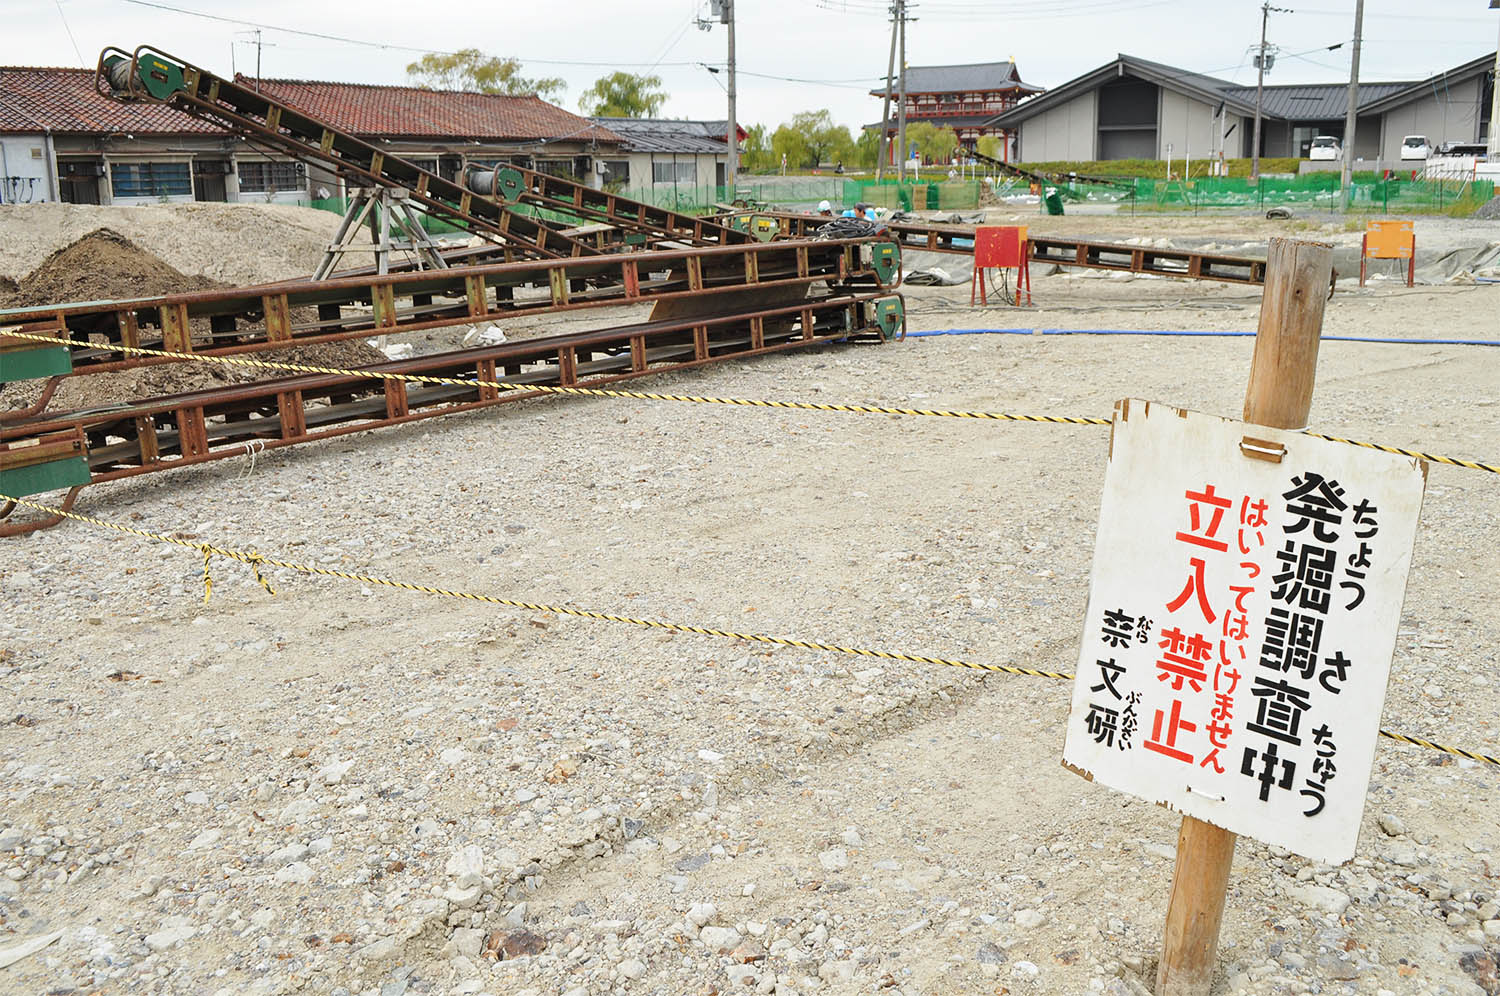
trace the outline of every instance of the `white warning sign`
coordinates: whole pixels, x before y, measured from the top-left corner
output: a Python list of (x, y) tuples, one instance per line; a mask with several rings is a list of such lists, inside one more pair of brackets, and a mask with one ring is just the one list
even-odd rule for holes
[(1081, 651), (1064, 751), (1065, 762), (1103, 784), (1313, 859), (1337, 864), (1354, 856), (1423, 493), (1423, 469), (1414, 459), (1136, 400), (1116, 405)]

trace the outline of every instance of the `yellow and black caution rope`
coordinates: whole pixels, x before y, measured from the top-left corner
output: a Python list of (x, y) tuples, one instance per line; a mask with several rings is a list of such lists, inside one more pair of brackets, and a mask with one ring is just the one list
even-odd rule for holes
[[(689, 395), (456, 378), (263, 360), (239, 356), (202, 355), (193, 353), (112, 344), (101, 348), (123, 353), (299, 373), (333, 375), (425, 384), (492, 388), (505, 391), (559, 395), (582, 396), (831, 412), (939, 417), (1082, 425), (1110, 425), (1109, 418), (1033, 415), (982, 411), (906, 408), (859, 404), (823, 403)], [(28, 333), (5, 331), (3, 337), (58, 345), (64, 342), (55, 338)]]
[(1303, 430), (1304, 434), (1317, 438), (1414, 458), (1430, 462), (1450, 465), (1500, 474), (1500, 465), (1447, 457), (1426, 452), (1363, 441), (1315, 432), (1310, 430)]
[[(595, 611), (569, 606), (524, 601), (435, 586), (263, 556), (257, 552), (193, 542), (170, 535), (84, 515), (0, 493), (0, 500), (109, 530), (200, 551), (203, 557), (204, 601), (208, 602), (212, 589), (210, 561), (213, 555), (251, 565), (257, 581), (272, 595), (276, 593), (261, 574), (260, 566), (277, 567), (309, 575), (335, 578), (418, 593), (572, 617), (619, 623), (672, 632), (733, 639), (770, 645), (829, 652), (860, 657), (929, 664), (986, 672), (1073, 681), (1073, 672), (1054, 671), (849, 646), (821, 641), (802, 640), (727, 630)], [(1394, 741), (1427, 748), (1467, 759), (1500, 766), (1500, 758), (1381, 729), (1380, 734)]]
[[(123, 353), (299, 373), (320, 374), (440, 385), (493, 388), (504, 391), (624, 399), (831, 412), (953, 418), (1075, 425), (1111, 425), (1112, 419), (1099, 417), (1038, 415), (985, 411), (895, 407), (850, 403), (824, 403), (674, 394), (444, 377), (254, 359), (249, 357), (208, 355), (111, 344), (101, 348)], [(1500, 465), (1444, 456), (1417, 450), (1362, 441), (1304, 430), (1305, 434), (1322, 439), (1453, 466), (1500, 474)], [(53, 337), (7, 330), (4, 337), (54, 345), (67, 344)]]

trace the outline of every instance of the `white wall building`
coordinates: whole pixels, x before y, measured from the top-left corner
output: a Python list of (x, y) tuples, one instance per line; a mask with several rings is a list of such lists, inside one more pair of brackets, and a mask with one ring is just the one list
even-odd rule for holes
[[(347, 196), (345, 184), (330, 171), (264, 151), (214, 125), (158, 103), (114, 101), (95, 91), (93, 70), (38, 67), (0, 67), (0, 204), (52, 201), (118, 205), (204, 201), (303, 203)], [(507, 162), (571, 177), (596, 178), (595, 160), (619, 155), (623, 140), (605, 128), (537, 98), (326, 82), (260, 79), (261, 91), (452, 179), (469, 166)]]
[[(1112, 62), (1027, 100), (995, 118), (992, 124), (1018, 131), (1018, 159), (1025, 162), (1184, 158), (1237, 158), (1250, 156), (1257, 89), (1121, 53)], [(1411, 134), (1426, 135), (1432, 143), (1484, 141), (1488, 133), (1495, 58), (1493, 52), (1423, 81), (1364, 82), (1360, 83), (1355, 158), (1397, 160), (1402, 137)], [(1312, 138), (1320, 134), (1343, 138), (1347, 98), (1346, 84), (1278, 84), (1263, 88), (1261, 156), (1305, 158)]]

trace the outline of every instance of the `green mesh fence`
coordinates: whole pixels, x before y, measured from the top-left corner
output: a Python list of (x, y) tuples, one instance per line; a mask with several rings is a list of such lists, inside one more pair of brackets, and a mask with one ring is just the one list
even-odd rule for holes
[(622, 197), (685, 214), (701, 214), (711, 212), (716, 204), (724, 201), (727, 193), (726, 188), (720, 186), (685, 184), (663, 184), (654, 186), (622, 189), (612, 191)]
[(904, 183), (894, 180), (879, 182), (851, 182), (858, 190), (854, 199), (892, 210), (918, 211), (929, 210), (973, 210), (979, 207), (981, 183), (978, 179), (945, 181), (933, 183), (911, 182)]
[[(1136, 179), (1132, 191), (1136, 207), (1167, 210), (1256, 209), (1279, 206), (1335, 212), (1341, 208), (1340, 177), (1335, 172), (1295, 176), (1262, 176), (1258, 183), (1247, 178), (1205, 178), (1183, 181)], [(1399, 176), (1384, 178), (1371, 174), (1356, 174), (1352, 181), (1351, 210), (1358, 212), (1406, 212), (1425, 213), (1472, 210), (1494, 197), (1494, 183), (1489, 181), (1411, 179)]]

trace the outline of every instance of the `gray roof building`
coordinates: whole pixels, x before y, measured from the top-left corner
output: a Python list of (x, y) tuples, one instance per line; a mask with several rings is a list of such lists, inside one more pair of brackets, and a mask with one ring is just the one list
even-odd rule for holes
[[(909, 66), (905, 68), (906, 116), (908, 123), (923, 122), (954, 131), (963, 147), (973, 150), (981, 137), (994, 136), (1001, 140), (1001, 157), (1010, 160), (1014, 136), (1005, 129), (991, 125), (997, 114), (1015, 106), (1023, 98), (1039, 92), (1041, 88), (1023, 82), (1013, 61), (935, 66)], [(890, 118), (884, 124), (887, 135), (895, 136), (900, 113), (901, 80), (892, 80)], [(883, 85), (870, 91), (871, 95), (885, 100), (887, 88)], [(890, 154), (893, 162), (897, 151), (893, 142)], [(880, 129), (883, 123), (877, 122), (866, 128)]]
[[(625, 139), (625, 150), (634, 152), (687, 153), (726, 153), (728, 124), (724, 119), (714, 121), (605, 117), (597, 117), (590, 119)], [(741, 141), (747, 136), (741, 127), (738, 132)]]
[[(1273, 118), (1291, 121), (1321, 121), (1343, 118), (1347, 107), (1347, 84), (1330, 84), (1271, 86), (1265, 87), (1262, 99), (1264, 118)], [(1408, 82), (1360, 84), (1358, 102), (1361, 110), (1375, 101), (1407, 90), (1415, 84)], [(1234, 96), (1253, 110), (1256, 94), (1255, 86), (1231, 86), (1221, 91), (1227, 96)]]
[[(1022, 161), (1071, 161), (1140, 158), (1250, 156), (1257, 88), (1121, 53), (1111, 62), (1007, 109), (990, 120), (988, 127), (1020, 132), (1018, 156)], [(1482, 140), (1488, 134), (1494, 60), (1493, 51), (1424, 81), (1363, 82), (1359, 88), (1355, 158), (1396, 160), (1404, 134), (1423, 134), (1433, 142)], [(1348, 86), (1341, 84), (1278, 84), (1263, 87), (1261, 156), (1305, 157), (1312, 138), (1319, 134), (1343, 138)]]
[[(1001, 91), (1017, 90), (1024, 93), (1039, 93), (1041, 88), (1022, 82), (1013, 61), (937, 66), (908, 66), (906, 70), (906, 90), (908, 94)], [(892, 97), (900, 94), (899, 73), (892, 87)], [(882, 87), (871, 91), (872, 95), (884, 97), (886, 90)]]

